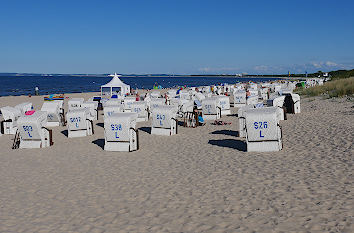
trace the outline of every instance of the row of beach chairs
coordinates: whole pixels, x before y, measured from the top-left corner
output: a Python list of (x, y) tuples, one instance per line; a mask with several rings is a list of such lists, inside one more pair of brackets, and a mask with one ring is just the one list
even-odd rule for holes
[[(103, 105), (105, 136), (105, 150), (114, 151), (133, 151), (138, 149), (138, 132), (136, 126), (137, 122), (146, 121), (151, 117), (151, 134), (162, 135), (172, 135), (177, 134), (179, 112), (188, 116), (196, 123), (199, 117), (193, 113), (196, 108), (200, 110), (204, 120), (215, 120), (220, 119), (222, 115), (231, 115), (230, 97), (225, 95), (212, 95), (196, 92), (193, 99), (190, 94), (185, 94), (183, 98), (162, 98), (158, 95), (151, 95), (143, 101), (136, 101), (135, 97), (127, 97), (123, 99), (112, 99), (96, 101), (92, 98), (85, 102), (83, 98), (73, 98), (68, 101), (68, 110), (64, 118), (63, 100), (57, 100), (44, 103), (40, 111), (33, 111), (32, 103), (26, 103), (13, 107), (2, 107), (1, 111), (4, 119), (2, 123), (3, 133), (10, 134), (16, 134), (13, 148), (38, 148), (53, 145), (52, 132), (48, 127), (62, 126), (66, 125), (68, 130), (68, 137), (80, 137), (92, 135), (94, 131), (94, 121), (98, 119), (99, 104)], [(233, 94), (234, 102), (234, 107), (239, 108), (238, 113), (240, 128), (240, 137), (245, 137), (248, 145), (248, 151), (274, 151), (282, 149), (280, 121), (285, 119), (286, 110), (290, 113), (300, 113), (300, 99), (298, 95), (289, 93), (266, 100), (268, 107), (264, 107), (263, 103), (259, 103), (259, 98), (251, 96), (247, 97), (245, 92), (241, 90), (234, 90)], [(251, 98), (255, 98), (254, 102), (247, 100)], [(184, 120), (186, 126), (188, 121)]]

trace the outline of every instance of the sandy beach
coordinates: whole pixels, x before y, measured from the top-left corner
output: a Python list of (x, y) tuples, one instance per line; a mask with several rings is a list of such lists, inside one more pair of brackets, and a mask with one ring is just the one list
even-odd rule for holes
[[(231, 122), (231, 125), (211, 125), (209, 121), (205, 126), (196, 128), (178, 127), (178, 136), (157, 136), (149, 134), (151, 121), (138, 123), (140, 148), (137, 152), (108, 152), (103, 150), (104, 139), (103, 118), (101, 111), (92, 136), (68, 139), (65, 126), (53, 128), (54, 146), (41, 149), (11, 149), (14, 135), (1, 135), (0, 140), (0, 232), (187, 232), (354, 232), (354, 179), (353, 174), (354, 102), (344, 98), (325, 99), (319, 98), (302, 98), (300, 115), (288, 115), (288, 120), (280, 122), (283, 132), (284, 149), (280, 152), (256, 153), (246, 152), (245, 140), (238, 137), (238, 118), (234, 115), (221, 117), (223, 121)], [(12, 106), (24, 102), (32, 102), (35, 109), (40, 109), (43, 102), (43, 96), (0, 97), (0, 106)], [(83, 97), (87, 99), (96, 93), (65, 95), (69, 97)]]

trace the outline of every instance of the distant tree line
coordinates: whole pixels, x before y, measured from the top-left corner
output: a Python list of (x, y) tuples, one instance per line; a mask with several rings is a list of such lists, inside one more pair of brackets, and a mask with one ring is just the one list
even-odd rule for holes
[(332, 79), (341, 79), (345, 78), (354, 77), (354, 69), (350, 70), (342, 70), (332, 71), (328, 73), (330, 74)]
[[(332, 79), (341, 79), (345, 78), (354, 77), (354, 69), (350, 70), (340, 70), (327, 72)], [(281, 74), (279, 75), (248, 75), (246, 76), (271, 77), (288, 77), (289, 75), (287, 74)], [(307, 77), (322, 77), (325, 72), (319, 71), (316, 72), (307, 74), (307, 75)], [(298, 74), (290, 74), (290, 78), (291, 77), (305, 77), (306, 75), (306, 74), (302, 73)]]

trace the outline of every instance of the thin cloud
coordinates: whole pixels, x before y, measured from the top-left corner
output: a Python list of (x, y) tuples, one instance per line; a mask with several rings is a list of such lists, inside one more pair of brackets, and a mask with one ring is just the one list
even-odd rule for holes
[(338, 64), (330, 61), (327, 61), (325, 64), (328, 66), (338, 66)]
[(257, 65), (259, 66), (255, 66), (253, 69), (256, 71), (263, 72), (267, 72), (273, 69), (275, 69), (270, 67), (271, 66), (263, 65)]
[(316, 61), (318, 62), (312, 62), (311, 61), (310, 66), (312, 65), (315, 68), (327, 68), (334, 67), (345, 68), (345, 65), (344, 64), (340, 64), (330, 61), (318, 61), (320, 62)]

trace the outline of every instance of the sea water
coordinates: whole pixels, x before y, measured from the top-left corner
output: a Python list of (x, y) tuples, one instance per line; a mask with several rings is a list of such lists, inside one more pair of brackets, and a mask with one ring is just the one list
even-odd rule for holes
[[(40, 95), (52, 94), (71, 93), (94, 92), (99, 92), (101, 85), (105, 84), (110, 81), (113, 77), (105, 76), (39, 76), (0, 76), (0, 96), (7, 96), (11, 95), (15, 96), (22, 95), (34, 95), (35, 87), (38, 87)], [(146, 89), (152, 89), (155, 84), (161, 85), (164, 88), (168, 88), (186, 85), (188, 87), (194, 86), (213, 85), (224, 83), (233, 84), (239, 82), (243, 82), (252, 81), (256, 82), (276, 80), (279, 78), (265, 78), (249, 77), (245, 78), (216, 76), (209, 77), (197, 76), (171, 76), (159, 77), (141, 76), (137, 77), (127, 76), (123, 76), (119, 78), (125, 83), (131, 86), (131, 88)]]

